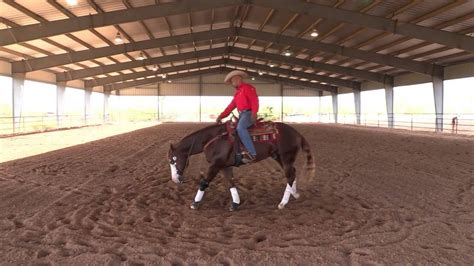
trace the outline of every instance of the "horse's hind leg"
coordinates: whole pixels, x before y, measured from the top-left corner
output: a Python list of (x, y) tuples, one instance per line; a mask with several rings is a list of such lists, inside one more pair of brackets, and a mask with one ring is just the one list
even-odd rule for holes
[(229, 168), (224, 168), (222, 171), (226, 180), (227, 180), (231, 194), (232, 200), (231, 205), (229, 209), (229, 211), (236, 211), (238, 208), (240, 204), (240, 198), (236, 187), (233, 178), (233, 174), (232, 167), (227, 167)]
[(290, 196), (293, 196), (296, 200), (300, 196), (296, 189), (296, 169), (295, 169), (292, 164), (291, 166), (285, 166), (285, 172), (287, 179), (288, 182), (285, 189), (284, 194), (280, 203), (278, 206), (279, 209), (283, 209), (288, 202), (290, 198)]
[(280, 203), (278, 206), (279, 209), (283, 209), (288, 202), (292, 195), (296, 200), (300, 196), (296, 189), (296, 170), (294, 166), (294, 163), (296, 159), (297, 149), (287, 151), (287, 152), (279, 157), (281, 161), (287, 180), (287, 184), (285, 189), (284, 194)]
[(198, 209), (204, 195), (205, 188), (206, 189), (209, 185), (209, 184), (214, 178), (216, 176), (220, 169), (215, 166), (216, 165), (211, 165), (208, 170), (206, 178), (202, 177), (199, 183), (199, 188), (193, 201), (191, 205), (191, 209)]

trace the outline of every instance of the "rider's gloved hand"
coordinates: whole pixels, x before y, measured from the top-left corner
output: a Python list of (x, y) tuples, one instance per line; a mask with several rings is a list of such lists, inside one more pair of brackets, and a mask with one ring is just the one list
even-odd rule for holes
[(220, 117), (219, 116), (216, 120), (217, 125), (218, 124), (221, 124), (222, 122), (222, 118)]

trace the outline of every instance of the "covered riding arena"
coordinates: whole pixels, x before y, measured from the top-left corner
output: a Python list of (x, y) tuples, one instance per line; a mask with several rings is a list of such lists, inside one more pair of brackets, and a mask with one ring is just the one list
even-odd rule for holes
[[(340, 265), (443, 264), (472, 265), (474, 261), (474, 6), (473, 0), (199, 0), (0, 0), (0, 265), (71, 265)], [(194, 131), (211, 125), (231, 100), (235, 89), (223, 82), (225, 75), (236, 68), (246, 71), (260, 98), (259, 118), (290, 124), (308, 140), (316, 165), (314, 177), (304, 170), (304, 156), (300, 155), (296, 163), (300, 199), (291, 198), (285, 209), (276, 208), (286, 188), (284, 172), (272, 158), (233, 169), (241, 200), (238, 211), (228, 212), (232, 196), (224, 179), (219, 174), (210, 185), (198, 211), (189, 208), (198, 188), (200, 172), (207, 172), (208, 164), (203, 154), (192, 156), (186, 169), (187, 183), (172, 183), (168, 155), (169, 146)]]

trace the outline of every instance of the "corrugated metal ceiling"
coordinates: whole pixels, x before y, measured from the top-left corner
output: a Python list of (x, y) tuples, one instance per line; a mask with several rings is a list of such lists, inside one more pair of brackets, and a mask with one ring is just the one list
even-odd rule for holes
[[(453, 64), (474, 58), (472, 53), (456, 55), (463, 51), (458, 49), (442, 49), (443, 45), (427, 43), (418, 47), (423, 41), (392, 34), (385, 34), (381, 31), (301, 14), (296, 17), (294, 13), (256, 6), (242, 6), (222, 8), (159, 18), (149, 19), (142, 22), (131, 22), (118, 25), (134, 42), (149, 40), (148, 30), (156, 38), (206, 31), (212, 29), (226, 28), (235, 25), (251, 29), (260, 29), (266, 32), (279, 33), (290, 36), (297, 36), (307, 39), (312, 39), (308, 33), (301, 36), (313, 23), (318, 22), (315, 27), (320, 35), (316, 40), (325, 43), (335, 44), (407, 58), (442, 64)], [(407, 0), (403, 1), (349, 0), (342, 1), (328, 0), (312, 0), (311, 2), (328, 6), (338, 6), (342, 9), (363, 12), (371, 15), (389, 18), (396, 14), (395, 18), (403, 22), (417, 23), (422, 26), (433, 27), (446, 23), (444, 30), (465, 33), (474, 32), (474, 15), (474, 5), (471, 0), (447, 1), (443, 0), (429, 1)], [(227, 45), (241, 48), (280, 54), (286, 49), (293, 51), (293, 57), (314, 60), (331, 64), (354, 67), (384, 73), (405, 73), (405, 71), (339, 55), (333, 55), (325, 52), (309, 53), (302, 49), (279, 44), (271, 44), (267, 41), (240, 37), (212, 40), (213, 48)], [(95, 28), (96, 33), (89, 30), (70, 33), (79, 39), (74, 40), (64, 35), (55, 36), (47, 38), (76, 51), (88, 49), (80, 40), (95, 48), (109, 46), (103, 39), (113, 42), (118, 30), (115, 26)], [(56, 2), (76, 16), (83, 16), (99, 13), (90, 3), (93, 3), (106, 12), (128, 9), (124, 2), (133, 7), (139, 7), (176, 1), (135, 0), (121, 1), (98, 0), (92, 1), (79, 0), (77, 6), (69, 7), (65, 0), (60, 0)], [(43, 40), (35, 40), (20, 44), (5, 45), (0, 51), (0, 58), (13, 61), (18, 61), (26, 58), (47, 56), (33, 47), (55, 54), (65, 53), (63, 49)], [(48, 21), (68, 18), (60, 10), (45, 1), (18, 0), (16, 4)], [(74, 69), (97, 66), (98, 62), (106, 65), (116, 63), (112, 60), (126, 62), (137, 59), (141, 52), (137, 51), (100, 58), (95, 61), (87, 61), (50, 68), (54, 72), (62, 72), (65, 68)], [(198, 42), (170, 46), (159, 49), (149, 49), (142, 51), (152, 57), (162, 56), (162, 51), (167, 55), (209, 49), (211, 41), (196, 41)], [(0, 2), (1, 17), (19, 25), (35, 24), (39, 22), (24, 11), (7, 2)], [(320, 74), (348, 79), (361, 80), (355, 77), (340, 75), (321, 70)], [(267, 65), (269, 60), (258, 60), (255, 62)], [(178, 65), (170, 63), (158, 65), (162, 67)], [(397, 11), (410, 6), (402, 12)], [(386, 49), (377, 51), (381, 46)], [(122, 36), (125, 43), (129, 42)], [(1, 24), (0, 28), (7, 27)], [(116, 72), (109, 75), (120, 74)], [(300, 70), (306, 71), (307, 67)]]

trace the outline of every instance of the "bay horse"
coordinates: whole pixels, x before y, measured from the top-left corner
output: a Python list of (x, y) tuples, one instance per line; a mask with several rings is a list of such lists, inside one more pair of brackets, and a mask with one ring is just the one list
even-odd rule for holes
[[(232, 167), (236, 167), (236, 146), (230, 140), (231, 135), (228, 131), (229, 121), (224, 124), (215, 124), (196, 131), (186, 136), (176, 144), (170, 144), (170, 148), (167, 156), (170, 164), (172, 181), (178, 184), (185, 182), (184, 171), (188, 164), (190, 156), (204, 152), (206, 159), (210, 165), (206, 175), (201, 174), (198, 191), (190, 207), (195, 210), (200, 206), (205, 190), (220, 171), (228, 182), (232, 200), (229, 211), (236, 211), (240, 204), (239, 195), (233, 179)], [(292, 127), (286, 124), (277, 122), (265, 122), (271, 123), (278, 132), (278, 136), (274, 142), (254, 142), (257, 153), (256, 162), (260, 161), (269, 157), (273, 158), (283, 169), (287, 180), (287, 184), (281, 201), (277, 207), (282, 210), (288, 202), (291, 195), (296, 199), (300, 197), (296, 187), (296, 170), (294, 166), (295, 161), (300, 150), (304, 151), (306, 155), (306, 170), (312, 175), (314, 175), (315, 165), (309, 144), (303, 136)], [(248, 129), (252, 133), (252, 126)]]

